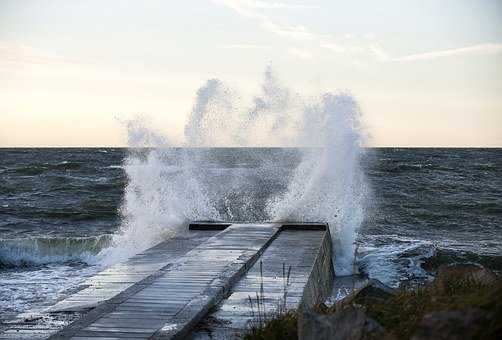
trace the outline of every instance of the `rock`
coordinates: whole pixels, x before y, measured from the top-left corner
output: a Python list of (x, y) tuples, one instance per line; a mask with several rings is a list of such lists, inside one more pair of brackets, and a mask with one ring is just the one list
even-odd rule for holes
[(465, 340), (474, 339), (479, 325), (484, 318), (483, 313), (478, 310), (463, 310), (461, 311), (444, 311), (432, 312), (425, 315), (420, 323), (416, 332), (413, 336), (411, 340), (427, 340), (431, 339), (442, 340)]
[(338, 310), (331, 314), (325, 314), (319, 313), (313, 310), (303, 311), (300, 315), (298, 322), (298, 335), (300, 340), (329, 340), (333, 339), (342, 340), (361, 340), (372, 339), (375, 334), (379, 333), (383, 333), (383, 328), (375, 321), (367, 316), (361, 308), (352, 306), (347, 306)]
[(392, 288), (387, 286), (380, 281), (375, 279), (372, 279), (367, 282), (367, 284), (358, 290), (354, 291), (354, 293), (348, 298), (359, 304), (366, 304), (385, 301), (388, 298), (396, 294), (396, 290)]
[(447, 249), (436, 248), (430, 257), (425, 258), (420, 265), (424, 270), (433, 275), (436, 275), (438, 270), (442, 266), (453, 265), (461, 263), (468, 263), (481, 265), (492, 270), (498, 274), (502, 272), (502, 256), (494, 256), (492, 255), (488, 256), (466, 251), (461, 252)]
[(497, 276), (491, 270), (480, 265), (468, 264), (457, 264), (455, 265), (445, 265), (439, 267), (435, 283), (439, 287), (445, 288), (452, 285), (470, 284), (489, 285), (495, 283), (497, 280)]
[(368, 285), (369, 279), (368, 277), (361, 275), (352, 275), (348, 276), (338, 276), (334, 278), (333, 283), (333, 288), (331, 293), (329, 297), (325, 300), (324, 304), (329, 307), (333, 306), (339, 301), (344, 299), (354, 293), (354, 291), (358, 291)]

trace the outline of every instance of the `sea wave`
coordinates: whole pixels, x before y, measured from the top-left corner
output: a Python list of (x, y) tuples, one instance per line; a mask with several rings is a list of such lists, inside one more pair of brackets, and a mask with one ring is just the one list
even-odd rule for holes
[(358, 249), (357, 260), (359, 270), (373, 278), (376, 278), (390, 286), (397, 287), (404, 282), (422, 282), (435, 273), (440, 266), (463, 263), (468, 263), (484, 266), (498, 273), (502, 273), (502, 255), (476, 253), (459, 247), (453, 242), (436, 242), (395, 235), (381, 235), (365, 235)]
[(453, 249), (441, 248), (436, 248), (432, 256), (426, 258), (421, 267), (430, 272), (435, 272), (441, 265), (460, 264), (470, 263), (484, 266), (498, 273), (502, 273), (502, 255), (487, 255), (471, 252), (473, 251), (461, 251)]
[(409, 172), (430, 171), (445, 171), (447, 172), (452, 171), (456, 171), (456, 168), (450, 167), (444, 165), (429, 163), (414, 163), (395, 161), (389, 161), (378, 165), (377, 169), (381, 172), (392, 173), (405, 173)]
[(65, 161), (54, 163), (32, 164), (26, 164), (5, 169), (3, 172), (7, 174), (23, 175), (28, 176), (34, 176), (42, 174), (48, 172), (56, 170), (78, 170), (82, 168), (85, 164), (83, 162)]
[(78, 208), (68, 207), (58, 208), (60, 209), (44, 210), (41, 208), (29, 207), (19, 208), (13, 205), (3, 205), (2, 209), (3, 212), (15, 214), (17, 218), (32, 219), (51, 219), (73, 221), (88, 221), (109, 218), (117, 218), (117, 211), (115, 206), (105, 206), (94, 201), (91, 200), (83, 203)]
[(392, 235), (367, 235), (363, 243), (358, 249), (357, 260), (359, 268), (363, 273), (373, 278), (376, 278), (390, 286), (397, 287), (404, 281), (422, 281), (428, 277), (427, 271), (422, 267), (422, 263), (428, 258), (434, 256), (436, 249), (436, 245), (431, 242)]
[(87, 237), (37, 237), (6, 239), (0, 239), (0, 268), (40, 265), (51, 263), (76, 262), (82, 262), (92, 264), (97, 262), (96, 255), (103, 249), (109, 246), (111, 241), (111, 235), (107, 234)]

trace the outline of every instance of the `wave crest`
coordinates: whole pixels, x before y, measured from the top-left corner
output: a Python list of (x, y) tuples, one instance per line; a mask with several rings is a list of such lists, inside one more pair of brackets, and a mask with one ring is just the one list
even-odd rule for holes
[(106, 248), (110, 245), (111, 235), (105, 234), (104, 235), (88, 237), (37, 237), (6, 239), (0, 239), (0, 267), (28, 266), (46, 264), (48, 263), (77, 261), (92, 264), (97, 262), (96, 256), (101, 250)]

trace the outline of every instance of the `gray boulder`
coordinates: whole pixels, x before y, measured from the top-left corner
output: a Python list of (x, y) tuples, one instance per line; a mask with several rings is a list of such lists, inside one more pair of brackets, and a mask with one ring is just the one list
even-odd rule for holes
[(427, 340), (431, 339), (442, 340), (465, 340), (474, 339), (476, 336), (477, 327), (484, 318), (484, 316), (482, 312), (478, 310), (464, 310), (460, 311), (439, 311), (426, 314), (423, 318), (416, 332), (412, 338), (412, 340)]
[(374, 338), (376, 334), (383, 333), (383, 328), (375, 321), (367, 316), (361, 308), (353, 306), (347, 306), (337, 310), (333, 313), (327, 314), (323, 314), (313, 310), (306, 310), (300, 313), (298, 323), (298, 335), (300, 340), (329, 340), (333, 339), (342, 340), (364, 340)]
[(497, 281), (497, 276), (489, 269), (480, 265), (470, 264), (457, 264), (453, 265), (448, 265), (440, 266), (434, 283), (439, 287), (446, 288), (452, 284), (456, 285), (468, 284), (490, 285)]
[(392, 296), (396, 294), (396, 290), (392, 288), (387, 286), (380, 281), (375, 279), (370, 279), (367, 284), (358, 290), (354, 291), (351, 298), (355, 302), (361, 304), (376, 302), (382, 302)]

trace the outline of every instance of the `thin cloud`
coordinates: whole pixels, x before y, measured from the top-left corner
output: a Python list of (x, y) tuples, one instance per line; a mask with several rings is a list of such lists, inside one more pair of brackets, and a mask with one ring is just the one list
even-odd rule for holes
[[(230, 9), (240, 15), (257, 21), (258, 25), (274, 35), (286, 38), (302, 43), (308, 42), (333, 52), (350, 55), (362, 54), (366, 53), (374, 57), (368, 42), (376, 37), (371, 33), (364, 37), (364, 42), (361, 44), (357, 44), (352, 41), (356, 35), (349, 33), (345, 34), (345, 39), (350, 41), (349, 43), (345, 42), (334, 42), (332, 36), (328, 34), (321, 34), (312, 31), (307, 27), (300, 25), (290, 25), (277, 22), (260, 10), (266, 8), (293, 8), (308, 7), (307, 5), (299, 4), (293, 5), (280, 2), (273, 2), (242, 0), (212, 0), (213, 2)], [(304, 49), (292, 49), (291, 54), (303, 59), (314, 58), (312, 54), (307, 55)], [(303, 51), (300, 53), (295, 53), (299, 51)]]
[(374, 43), (369, 46), (369, 54), (378, 62), (387, 62), (392, 60), (390, 55), (386, 50), (381, 47), (379, 43)]
[(259, 49), (264, 47), (260, 45), (250, 44), (228, 44), (230, 45), (226, 45), (222, 46), (222, 48), (227, 49)]
[(333, 52), (340, 53), (346, 53), (347, 51), (347, 47), (343, 45), (334, 43), (323, 43), (319, 46), (321, 47), (329, 50)]
[[(299, 26), (285, 25), (276, 22), (259, 10), (261, 9), (278, 8), (294, 8), (311, 7), (303, 4), (292, 4), (281, 2), (250, 0), (211, 0), (214, 2), (224, 6), (233, 10), (240, 15), (256, 20), (261, 27), (278, 36), (286, 37), (298, 41), (317, 41), (319, 47), (323, 48), (336, 53), (351, 55), (367, 56), (378, 62), (408, 62), (466, 55), (485, 55), (502, 54), (502, 44), (498, 43), (491, 43), (481, 44), (460, 48), (427, 52), (398, 57), (392, 57), (390, 53), (383, 48), (376, 40), (376, 36), (372, 33), (367, 33), (362, 36), (364, 41), (358, 44), (352, 43), (348, 44), (344, 42), (334, 42), (330, 35), (325, 35), (310, 31), (306, 26)], [(348, 40), (352, 40), (355, 36), (348, 32), (344, 37)], [(295, 54), (299, 57), (299, 53)]]
[(0, 42), (0, 63), (7, 64), (25, 64), (40, 65), (63, 64), (73, 64), (80, 63), (80, 61), (76, 59), (67, 58), (48, 53), (20, 43), (10, 42)]
[(213, 0), (213, 2), (233, 10), (238, 14), (258, 21), (259, 25), (263, 28), (276, 35), (290, 38), (296, 40), (308, 40), (325, 38), (325, 36), (309, 31), (306, 27), (299, 25), (295, 26), (291, 25), (286, 25), (275, 22), (269, 17), (257, 10), (268, 8), (287, 8), (291, 9), (296, 8), (305, 8), (307, 5), (295, 5), (273, 2), (238, 0)]
[(234, 6), (242, 6), (250, 8), (261, 9), (299, 9), (314, 8), (318, 8), (318, 6), (307, 5), (305, 4), (292, 3), (278, 2), (270, 1), (248, 0), (230, 0), (226, 1), (221, 1), (227, 3), (233, 3)]
[(306, 40), (321, 39), (323, 36), (319, 34), (311, 32), (304, 26), (279, 25), (270, 21), (262, 21), (261, 26), (267, 29), (274, 34), (280, 36), (287, 37), (291, 38), (295, 40)]
[(394, 58), (388, 58), (388, 61), (399, 62), (405, 62), (427, 60), (431, 60), (441, 58), (458, 56), (469, 55), (485, 55), (502, 54), (502, 44), (498, 43), (488, 43), (484, 44), (480, 44), (461, 48), (435, 51), (410, 55)]
[(299, 59), (304, 60), (312, 60), (314, 57), (314, 55), (308, 51), (299, 49), (291, 49), (287, 52), (291, 55)]

